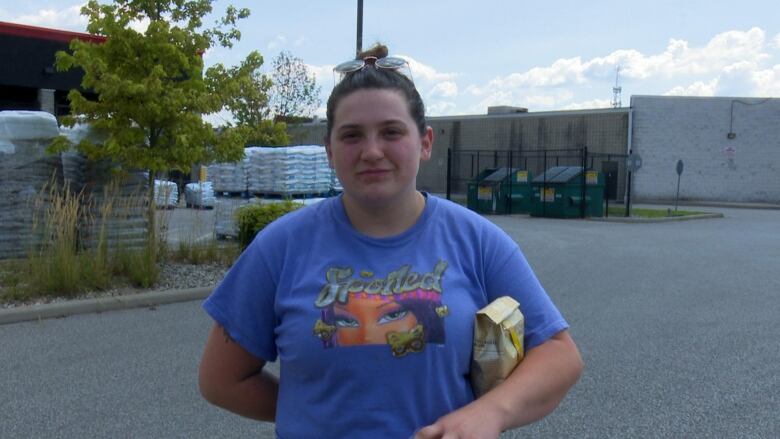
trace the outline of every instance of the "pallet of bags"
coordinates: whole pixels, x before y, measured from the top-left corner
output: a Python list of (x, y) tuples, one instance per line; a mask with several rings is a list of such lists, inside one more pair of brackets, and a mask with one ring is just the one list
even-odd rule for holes
[(47, 112), (37, 111), (0, 111), (0, 258), (23, 257), (40, 245), (43, 234), (42, 230), (34, 230), (34, 224), (40, 225), (47, 209), (52, 205), (51, 195), (64, 189), (62, 162), (59, 154), (47, 154), (46, 148), (54, 137), (60, 135), (56, 118)]
[(247, 173), (245, 167), (245, 160), (233, 163), (215, 163), (208, 166), (209, 178), (212, 184), (213, 191), (216, 193), (243, 193), (247, 191)]
[(87, 219), (80, 226), (79, 232), (82, 244), (86, 248), (98, 248), (102, 241), (110, 249), (143, 249), (147, 244), (149, 225), (148, 216), (148, 189), (149, 173), (141, 170), (127, 170), (118, 165), (107, 160), (100, 161), (86, 161), (84, 168), (83, 193), (83, 206)]
[(316, 145), (301, 145), (286, 147), (254, 147), (246, 149), (246, 164), (248, 179), (248, 191), (253, 194), (295, 195), (312, 195), (326, 193), (331, 189), (331, 175), (326, 152), (324, 147)]
[(185, 202), (187, 207), (200, 208), (214, 208), (216, 199), (212, 183), (208, 181), (206, 182), (202, 182), (190, 183), (185, 185)]
[(77, 192), (81, 190), (84, 184), (85, 178), (85, 168), (87, 160), (84, 155), (76, 151), (75, 147), (84, 140), (97, 144), (101, 144), (106, 141), (107, 136), (97, 131), (87, 124), (77, 124), (72, 127), (60, 127), (60, 135), (65, 136), (73, 147), (70, 151), (64, 152), (62, 154), (63, 175), (66, 183), (70, 185), (71, 189)]
[(160, 180), (154, 180), (154, 195), (156, 206), (159, 208), (164, 208), (171, 209), (176, 207), (178, 203), (178, 187), (175, 182)]

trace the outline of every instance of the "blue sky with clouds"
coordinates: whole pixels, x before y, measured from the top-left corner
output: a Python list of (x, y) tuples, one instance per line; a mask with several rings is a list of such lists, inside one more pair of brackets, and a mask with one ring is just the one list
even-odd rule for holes
[[(524, 106), (533, 111), (610, 107), (616, 67), (620, 67), (623, 106), (627, 106), (631, 95), (660, 94), (707, 96), (780, 96), (780, 3), (776, 0), (709, 1), (657, 0), (642, 2), (621, 2), (609, 0), (544, 2), (449, 0), (364, 0), (363, 47), (379, 40), (389, 45), (391, 53), (409, 60), (414, 79), (425, 99), (429, 115), (483, 114), (490, 105)], [(227, 4), (251, 8), (252, 16), (238, 25), (244, 37), (232, 50), (216, 49), (206, 55), (206, 62), (235, 65), (252, 50), (260, 50), (268, 66), (281, 49), (301, 58), (317, 75), (324, 101), (333, 84), (332, 66), (354, 55), (356, 35), (356, 0), (219, 1), (215, 2), (215, 12), (222, 12)], [(87, 22), (77, 13), (82, 2), (65, 0), (0, 0), (0, 20), (83, 32)]]

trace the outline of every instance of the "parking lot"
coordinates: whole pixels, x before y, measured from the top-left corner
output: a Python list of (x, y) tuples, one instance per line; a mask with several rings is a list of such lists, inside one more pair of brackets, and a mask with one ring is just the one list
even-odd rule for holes
[[(546, 289), (570, 322), (572, 333), (587, 364), (582, 378), (555, 413), (539, 423), (504, 434), (502, 438), (645, 438), (780, 438), (779, 402), (780, 388), (780, 318), (780, 210), (716, 209), (696, 208), (723, 212), (724, 218), (664, 223), (620, 223), (507, 216), (489, 217), (519, 243)], [(272, 426), (238, 418), (204, 403), (196, 392), (197, 363), (210, 322), (195, 302), (149, 308), (0, 326), (0, 437), (190, 437), (273, 438)]]

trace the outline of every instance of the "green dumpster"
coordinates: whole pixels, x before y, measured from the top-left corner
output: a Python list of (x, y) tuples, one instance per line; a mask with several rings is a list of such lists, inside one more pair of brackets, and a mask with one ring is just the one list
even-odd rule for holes
[(499, 190), (498, 200), (495, 213), (503, 214), (508, 213), (516, 214), (521, 213), (526, 214), (530, 212), (532, 204), (531, 198), (532, 194), (531, 187), (531, 175), (529, 171), (517, 169), (508, 170), (508, 168), (503, 168), (505, 171)]
[[(530, 212), (531, 216), (540, 216), (562, 218), (577, 218), (582, 216), (583, 178), (582, 167), (574, 166), (557, 166), (549, 169), (532, 180), (532, 204)], [(586, 170), (584, 176), (585, 216), (599, 217), (603, 216), (603, 197), (604, 185), (603, 176), (600, 172)]]
[(467, 201), (468, 208), (479, 213), (488, 214), (501, 214), (510, 213), (529, 213), (531, 206), (531, 196), (530, 175), (528, 171), (505, 167), (501, 168), (487, 169), (479, 174), (475, 180), (468, 184)]
[(479, 173), (475, 179), (468, 183), (467, 188), (467, 206), (469, 209), (479, 213), (491, 213), (494, 209), (493, 184), (489, 183), (483, 183), (485, 179), (495, 172), (495, 168), (491, 169), (486, 169)]

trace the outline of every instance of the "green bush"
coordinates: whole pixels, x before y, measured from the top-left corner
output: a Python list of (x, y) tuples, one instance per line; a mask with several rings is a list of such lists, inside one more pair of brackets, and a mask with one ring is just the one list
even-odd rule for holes
[(281, 202), (262, 205), (258, 205), (254, 204), (241, 207), (237, 211), (238, 235), (238, 241), (242, 251), (249, 245), (259, 231), (278, 218), (303, 206), (301, 203), (294, 202), (291, 200), (286, 200)]

